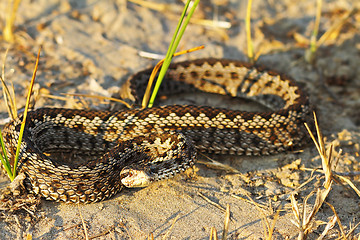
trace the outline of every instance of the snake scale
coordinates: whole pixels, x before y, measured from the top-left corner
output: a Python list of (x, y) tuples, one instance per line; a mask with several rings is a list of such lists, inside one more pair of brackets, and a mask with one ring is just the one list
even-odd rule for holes
[[(291, 150), (302, 145), (306, 137), (303, 124), (309, 115), (310, 109), (307, 96), (293, 80), (284, 76), (240, 61), (220, 59), (200, 59), (172, 64), (160, 89), (160, 94), (165, 95), (187, 92), (200, 91), (243, 98), (248, 98), (270, 107), (271, 110), (263, 112), (249, 112), (204, 106), (182, 105), (170, 105), (143, 109), (137, 108), (115, 111), (83, 110), (56, 108), (41, 108), (28, 113), (19, 159), (19, 171), (26, 174), (25, 184), (30, 193), (40, 194), (44, 199), (67, 202), (81, 202), (85, 203), (101, 201), (114, 195), (124, 187), (143, 187), (156, 180), (165, 179), (185, 170), (194, 164), (197, 151), (219, 154), (254, 155), (268, 155)], [(147, 69), (132, 76), (123, 86), (121, 96), (137, 103), (141, 100), (152, 69)], [(4, 129), (5, 142), (10, 156), (14, 156), (22, 118), (21, 116), (6, 125)]]

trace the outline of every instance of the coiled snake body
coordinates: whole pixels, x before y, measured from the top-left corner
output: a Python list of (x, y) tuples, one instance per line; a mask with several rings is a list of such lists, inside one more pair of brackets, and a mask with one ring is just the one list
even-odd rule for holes
[[(196, 90), (238, 97), (251, 98), (274, 109), (267, 112), (245, 112), (211, 107), (171, 105), (143, 109), (137, 108), (129, 110), (111, 111), (62, 109), (54, 108), (41, 108), (28, 113), (20, 154), (19, 170), (26, 174), (26, 186), (29, 191), (38, 194), (49, 200), (69, 202), (96, 202), (113, 196), (125, 186), (130, 187), (145, 186), (153, 181), (170, 177), (192, 166), (196, 157), (196, 150), (217, 154), (264, 155), (279, 153), (301, 145), (306, 135), (303, 126), (309, 112), (308, 99), (295, 82), (274, 72), (262, 70), (245, 63), (233, 60), (202, 59), (172, 64), (160, 90), (161, 94), (171, 94)], [(142, 97), (151, 69), (138, 73), (128, 80), (121, 95), (137, 103)], [(19, 133), (22, 116), (5, 126), (4, 133), (8, 153), (13, 157)]]

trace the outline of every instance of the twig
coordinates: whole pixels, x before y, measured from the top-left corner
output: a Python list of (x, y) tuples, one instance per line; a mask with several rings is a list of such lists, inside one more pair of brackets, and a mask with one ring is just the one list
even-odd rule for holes
[(125, 230), (128, 235), (130, 240), (132, 240), (131, 234), (130, 233), (128, 229), (123, 221), (120, 222), (122, 226)]
[[(231, 194), (231, 196), (235, 198), (246, 202), (251, 204), (255, 206), (256, 205), (257, 205), (261, 208), (265, 210), (268, 210), (268, 207), (266, 205), (257, 203), (254, 204), (254, 203), (253, 199), (252, 201), (248, 199), (244, 198), (241, 197), (234, 194)], [(250, 197), (248, 196), (247, 196), (248, 198)]]
[[(272, 235), (272, 227), (270, 227), (269, 220), (268, 222), (267, 217), (263, 210), (258, 205), (247, 193), (246, 195), (248, 198), (253, 204), (261, 214), (262, 216), (262, 222), (264, 230), (264, 234), (265, 236), (269, 236), (270, 232)], [(276, 219), (274, 219), (276, 222), (277, 217)], [(268, 238), (269, 237), (265, 238), (268, 239)]]
[(84, 229), (85, 239), (88, 240), (89, 240), (88, 234), (85, 222), (81, 213), (80, 209), (80, 205), (79, 203), (77, 204), (79, 213), (82, 223), (83, 229)]
[(93, 236), (89, 237), (89, 240), (100, 237), (101, 236), (108, 235), (106, 234), (111, 233), (111, 229), (114, 229), (114, 226), (110, 226), (108, 229), (100, 233), (96, 234)]
[(226, 209), (219, 204), (215, 202), (214, 202), (208, 198), (200, 192), (197, 192), (199, 193), (197, 194), (209, 203), (214, 206), (221, 210), (221, 211), (226, 212)]
[(180, 215), (181, 214), (178, 214), (173, 221), (170, 228), (169, 229), (163, 237), (162, 239), (164, 240), (167, 239), (173, 228)]

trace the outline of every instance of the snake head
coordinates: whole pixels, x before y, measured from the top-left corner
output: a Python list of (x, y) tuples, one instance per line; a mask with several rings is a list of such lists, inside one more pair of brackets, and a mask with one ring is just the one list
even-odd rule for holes
[(147, 173), (143, 170), (141, 170), (135, 169), (127, 167), (120, 172), (120, 176), (122, 184), (127, 187), (130, 188), (135, 188), (144, 187), (148, 186), (152, 181), (153, 183), (153, 177), (152, 177)]

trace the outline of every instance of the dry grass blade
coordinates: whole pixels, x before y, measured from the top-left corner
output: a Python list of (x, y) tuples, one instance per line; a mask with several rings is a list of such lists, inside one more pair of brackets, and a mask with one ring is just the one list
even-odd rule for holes
[(15, 39), (14, 40), (13, 30), (14, 24), (16, 17), (17, 10), (21, 0), (8, 0), (8, 6), (6, 20), (6, 24), (3, 31), (3, 36), (5, 41), (13, 43)]
[(26, 238), (24, 239), (28, 240), (32, 240), (32, 234), (31, 233), (27, 233)]
[(296, 222), (292, 221), (299, 229), (300, 231), (298, 237), (299, 240), (302, 239), (306, 239), (308, 233), (311, 231), (313, 219), (320, 208), (323, 204), (331, 189), (330, 185), (329, 188), (325, 189), (317, 189), (316, 199), (312, 209), (308, 216), (307, 214), (306, 216), (307, 208), (307, 202), (309, 198), (313, 195), (313, 192), (306, 196), (304, 200), (302, 213), (300, 212), (297, 201), (296, 202), (295, 198), (293, 193), (290, 198), (291, 202), (292, 210), (296, 220)]
[(325, 202), (332, 210), (334, 214), (335, 218), (336, 216), (337, 222), (338, 223), (341, 233), (341, 234), (343, 237), (343, 239), (347, 239), (346, 235), (345, 234), (344, 228), (336, 211), (334, 206), (327, 202)]
[[(218, 30), (220, 31), (216, 31), (219, 35), (226, 35), (226, 38), (224, 36), (222, 37), (226, 39), (228, 38), (228, 37), (227, 33), (220, 30), (225, 30), (231, 28), (232, 24), (231, 23), (226, 21), (222, 21), (210, 19), (204, 19), (193, 17), (195, 18), (190, 19), (190, 23), (207, 27), (208, 28), (212, 28), (212, 30)], [(172, 20), (174, 20), (178, 19), (178, 16), (175, 15), (170, 13), (167, 13), (167, 17)]]
[(322, 0), (317, 0), (316, 5), (316, 14), (314, 27), (313, 32), (311, 38), (311, 43), (315, 45), (316, 48), (316, 40), (319, 30), (321, 14), (322, 6)]
[(169, 9), (171, 5), (169, 4), (157, 3), (148, 1), (140, 0), (129, 0), (129, 1), (139, 5), (143, 7), (158, 11), (163, 12)]
[(204, 199), (206, 201), (212, 205), (216, 207), (224, 212), (226, 212), (226, 209), (219, 204), (214, 202), (208, 198), (200, 192), (198, 192), (198, 195)]
[(327, 156), (325, 148), (325, 144), (320, 130), (315, 112), (314, 113), (313, 112), (314, 116), (316, 130), (317, 132), (318, 140), (317, 142), (307, 123), (305, 123), (305, 127), (306, 127), (309, 133), (309, 134), (313, 141), (317, 149), (322, 160), (322, 165), (325, 175), (325, 181), (324, 186), (325, 188), (329, 188), (331, 183), (331, 179), (332, 173), (331, 168), (331, 164), (332, 146), (330, 146), (329, 155), (330, 156)]
[(360, 190), (347, 178), (343, 176), (337, 175), (338, 178), (345, 182), (356, 192), (359, 197), (360, 197)]
[[(350, 231), (346, 234), (346, 238), (345, 239), (347, 239), (352, 235), (355, 230), (360, 224), (360, 222), (358, 222), (355, 226), (350, 229)], [(360, 240), (360, 233), (358, 236), (358, 240)], [(342, 238), (337, 238), (339, 239), (343, 239), (345, 238), (340, 237)]]
[(97, 238), (99, 238), (112, 232), (110, 231), (115, 228), (113, 227), (115, 226), (110, 226), (109, 228), (104, 231), (101, 232), (97, 234), (90, 237), (89, 236), (89, 240)]
[[(235, 198), (246, 202), (251, 204), (255, 205), (253, 200), (251, 198), (251, 201), (247, 199), (241, 197), (234, 194), (230, 195)], [(256, 203), (256, 205), (265, 210), (268, 210), (268, 207), (266, 205), (262, 204)]]
[(145, 91), (145, 93), (142, 100), (142, 108), (146, 108), (148, 105), (150, 97), (151, 91), (153, 84), (155, 78), (157, 73), (161, 67), (165, 59), (163, 59), (159, 61), (153, 69), (153, 70), (149, 79), (147, 87)]
[(179, 218), (180, 214), (178, 214), (173, 221), (170, 228), (169, 229), (163, 237), (162, 239), (164, 240), (167, 239), (171, 232), (175, 224)]
[[(324, 174), (325, 172), (325, 180), (324, 187), (327, 188), (330, 186), (333, 177), (335, 179), (340, 179), (348, 184), (356, 193), (360, 198), (360, 192), (358, 188), (347, 178), (339, 175), (340, 174), (334, 174), (331, 169), (332, 163), (333, 162), (332, 157), (333, 150), (333, 146), (331, 143), (328, 154), (327, 156), (326, 154), (323, 137), (322, 139), (321, 134), (319, 127), (316, 117), (315, 112), (314, 114), (315, 124), (318, 136), (318, 142), (316, 141), (314, 136), (310, 130), (307, 124), (305, 122), (305, 127), (306, 127), (311, 137), (314, 142), (317, 149), (321, 158), (323, 169)], [(335, 160), (335, 165), (339, 161), (342, 150), (340, 150)]]
[(298, 204), (295, 198), (294, 194), (290, 194), (292, 195), (290, 197), (292, 210), (295, 217), (295, 220), (298, 222), (294, 222), (292, 221), (295, 225), (296, 226), (300, 229), (301, 229), (301, 224), (302, 222), (300, 216), (301, 216), (300, 213), (298, 206)]
[[(315, 203), (311, 212), (306, 219), (305, 217), (304, 219), (305, 221), (304, 224), (307, 228), (308, 227), (315, 215), (317, 213), (324, 202), (329, 193), (331, 189), (331, 185), (330, 184), (329, 188), (325, 189), (317, 189), (317, 191)], [(304, 212), (305, 214), (305, 211)]]
[(327, 223), (325, 228), (324, 230), (317, 240), (321, 240), (325, 239), (325, 238), (327, 234), (335, 225), (338, 219), (338, 217), (336, 216), (332, 216), (328, 223)]
[(281, 209), (278, 209), (276, 212), (275, 216), (270, 229), (268, 229), (268, 235), (266, 237), (267, 240), (269, 240), (273, 239), (272, 236), (273, 233), (275, 228), (276, 222), (279, 217)]
[(305, 52), (305, 57), (306, 61), (312, 64), (314, 63), (316, 56), (316, 52), (318, 48), (322, 45), (329, 39), (336, 39), (339, 35), (342, 27), (350, 17), (358, 11), (355, 7), (353, 9), (349, 11), (334, 24), (317, 40), (317, 39), (319, 28), (321, 14), (322, 0), (317, 0), (317, 4), (316, 15), (313, 32), (312, 33), (310, 41), (308, 40), (304, 37), (299, 34), (295, 34), (294, 36), (298, 42), (303, 44), (306, 45), (310, 44), (310, 48)]
[[(142, 108), (146, 108), (148, 105), (150, 97), (151, 91), (153, 84), (155, 78), (157, 73), (161, 67), (165, 59), (163, 59), (159, 61), (154, 68), (149, 79), (148, 83), (142, 102)], [(199, 47), (192, 48), (188, 50), (178, 52), (173, 55), (174, 57), (177, 56), (195, 51), (200, 50), (204, 48), (204, 46), (197, 46)]]
[(338, 163), (342, 154), (342, 149), (339, 149), (339, 152), (338, 152), (336, 157), (332, 164), (333, 169), (336, 170), (337, 166)]
[(218, 240), (216, 228), (215, 227), (211, 227), (210, 232), (210, 236), (209, 240)]
[[(331, 26), (320, 38), (317, 42), (317, 47), (321, 46), (323, 43), (333, 35), (335, 34), (337, 37), (339, 34), (340, 30), (342, 27), (350, 17), (356, 13), (357, 13), (358, 9), (354, 8), (346, 14), (336, 23)], [(334, 36), (333, 38), (335, 38)]]
[[(69, 100), (69, 98), (68, 97), (56, 96), (57, 95), (43, 94), (42, 92), (41, 97), (53, 99), (60, 100), (65, 102)], [(83, 103), (79, 100), (80, 101), (75, 101), (75, 99), (73, 103), (72, 101), (72, 107), (76, 109), (86, 108)]]
[(224, 225), (222, 237), (222, 240), (226, 240), (227, 235), (228, 233), (230, 218), (231, 213), (230, 210), (230, 206), (231, 205), (227, 204), (225, 216)]
[(72, 225), (63, 229), (62, 231), (67, 231), (74, 228), (79, 226), (81, 223), (77, 223), (77, 224)]
[[(117, 102), (124, 104), (127, 108), (131, 109), (133, 107), (130, 105), (126, 102), (120, 99), (109, 97), (93, 95), (85, 94), (78, 94), (74, 93), (74, 94), (69, 93), (65, 93), (64, 95), (71, 96), (84, 97), (97, 99), (101, 100), (105, 100)], [(47, 96), (49, 96), (48, 94)]]
[[(331, 190), (332, 180), (335, 179), (335, 180), (340, 179), (345, 182), (360, 196), (360, 192), (352, 182), (348, 179), (332, 172), (331, 168), (333, 160), (333, 145), (331, 144), (329, 148), (328, 153), (326, 155), (325, 144), (322, 135), (320, 131), (315, 112), (314, 115), (315, 125), (318, 137), (318, 141), (316, 141), (306, 122), (305, 125), (317, 149), (322, 160), (322, 165), (325, 176), (325, 181), (324, 185), (325, 189), (323, 190), (318, 189), (315, 203), (312, 211), (310, 215), (305, 219), (305, 214), (303, 220), (305, 220), (302, 225), (306, 227), (301, 229), (307, 233), (307, 226), (318, 211), (322, 205)], [(344, 230), (334, 208), (328, 204), (331, 208), (335, 214), (331, 221), (328, 222), (326, 227), (319, 239), (323, 239), (330, 228), (331, 229), (334, 225), (337, 220), (344, 240), (347, 238), (344, 233)], [(336, 165), (339, 160), (340, 155), (339, 153), (335, 160)], [(301, 238), (299, 234), (299, 239)]]
[(205, 157), (208, 161), (198, 160), (197, 159), (197, 163), (203, 164), (210, 168), (221, 170), (232, 173), (241, 173), (238, 170), (228, 165), (224, 164), (221, 163), (213, 159), (212, 159), (204, 154), (200, 153), (198, 153)]
[(293, 193), (297, 192), (303, 187), (312, 181), (315, 177), (313, 174), (312, 176), (300, 185), (298, 187), (297, 186), (295, 190), (293, 190)]
[[(170, 19), (178, 19), (178, 16), (175, 15), (174, 12), (179, 12), (179, 9), (177, 5), (171, 4), (158, 3), (140, 0), (129, 0), (129, 1), (139, 5), (146, 8), (165, 13)], [(230, 22), (222, 21), (216, 21), (208, 19), (191, 18), (190, 21), (191, 23), (204, 26), (216, 28), (220, 28), (227, 29), (231, 28), (231, 24)]]
[(296, 200), (293, 193), (291, 196), (291, 204), (292, 208), (295, 218), (296, 222), (292, 221), (290, 222), (294, 223), (295, 227), (296, 225), (300, 231), (299, 236), (298, 234), (298, 239), (304, 239), (306, 235), (306, 233), (305, 233), (307, 228), (305, 225), (306, 211), (306, 206), (308, 198), (314, 193), (312, 191), (305, 199), (303, 204), (303, 208), (302, 212), (300, 212), (297, 201)]
[(141, 57), (146, 58), (159, 60), (163, 59), (165, 56), (163, 54), (159, 54), (151, 52), (143, 51), (138, 51), (138, 55)]
[(4, 99), (7, 109), (8, 113), (11, 118), (11, 119), (15, 119), (17, 116), (16, 102), (15, 97), (13, 83), (12, 86), (12, 94), (11, 94), (7, 85), (5, 82), (5, 65), (6, 59), (8, 52), (9, 49), (7, 48), (6, 52), (5, 52), (3, 61), (2, 70), (2, 74), (0, 78), (2, 85), (3, 95)]
[[(332, 172), (332, 179), (336, 181), (337, 183), (342, 184), (341, 180), (342, 181), (348, 184), (356, 193), (360, 198), (360, 190), (347, 178), (344, 176), (349, 176), (359, 175), (360, 173), (360, 172), (341, 173)], [(324, 171), (319, 169), (303, 168), (301, 168), (301, 170), (314, 172), (318, 172), (323, 173)], [(305, 183), (309, 182), (310, 179), (308, 179)], [(296, 191), (301, 187), (298, 187), (298, 188), (293, 191)], [(315, 176), (311, 177), (314, 178)], [(302, 187), (304, 184), (303, 182)]]
[(148, 236), (147, 240), (154, 240), (154, 237), (152, 232), (148, 234)]
[(222, 21), (217, 21), (206, 19), (200, 19), (194, 18), (190, 20), (190, 22), (199, 25), (201, 25), (214, 28), (218, 28), (227, 29), (231, 28), (231, 24), (230, 22)]
[[(264, 233), (265, 239), (271, 239), (271, 237), (273, 230), (271, 226), (270, 228), (270, 224), (265, 213), (263, 209), (261, 209), (257, 203), (248, 195), (246, 195), (248, 198), (253, 204), (261, 214), (262, 216), (262, 224), (264, 229)], [(275, 218), (274, 220), (276, 223), (277, 218)], [(273, 224), (275, 224), (274, 222)]]
[(85, 239), (87, 240), (89, 239), (87, 230), (85, 222), (81, 213), (80, 206), (79, 202), (78, 205), (77, 203), (79, 214), (82, 222), (83, 230), (84, 228)]

